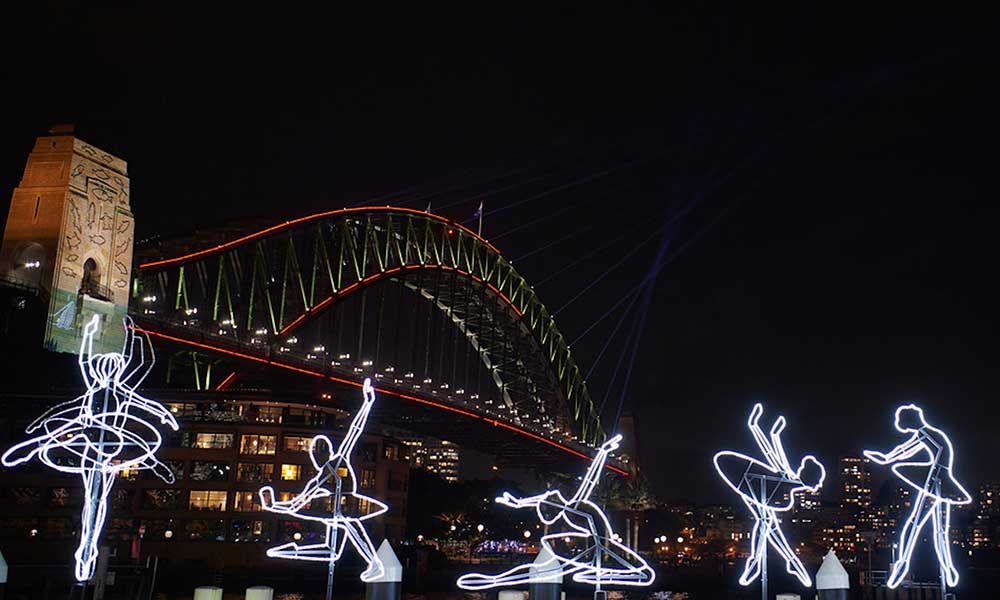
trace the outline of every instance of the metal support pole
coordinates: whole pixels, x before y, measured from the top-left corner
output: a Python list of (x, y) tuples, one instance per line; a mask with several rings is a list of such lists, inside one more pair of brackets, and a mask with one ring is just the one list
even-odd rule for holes
[(154, 590), (156, 581), (158, 565), (158, 554), (154, 558), (152, 575), (151, 578), (149, 589), (147, 596), (147, 600), (152, 600)]
[(606, 593), (601, 590), (601, 576), (603, 552), (604, 550), (603, 545), (600, 539), (596, 539), (595, 542), (595, 552), (596, 580), (594, 596), (594, 600), (606, 600)]
[[(761, 580), (762, 600), (768, 600), (767, 583), (767, 536), (770, 535), (770, 528), (765, 534), (763, 546), (764, 550), (760, 558), (762, 567), (761, 576)], [(766, 479), (762, 478), (760, 479), (761, 487), (761, 494), (760, 498), (763, 503), (766, 503), (767, 499), (766, 486)]]
[[(328, 526), (327, 537), (327, 542), (330, 549), (330, 554), (326, 592), (326, 600), (332, 600), (333, 594), (334, 573), (336, 558), (337, 536), (337, 528)], [(336, 483), (335, 487), (333, 511), (335, 514), (339, 515), (341, 510), (342, 488), (342, 481), (339, 475), (335, 477)]]
[(330, 546), (330, 556), (328, 568), (328, 572), (326, 590), (326, 600), (332, 600), (333, 596), (333, 590), (335, 566), (336, 560), (335, 555), (335, 551), (337, 540), (337, 531), (336, 527), (331, 527), (328, 532), (327, 540)]

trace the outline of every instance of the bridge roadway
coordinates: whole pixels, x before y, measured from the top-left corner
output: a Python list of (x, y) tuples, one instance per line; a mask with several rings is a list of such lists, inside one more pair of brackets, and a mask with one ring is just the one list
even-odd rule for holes
[[(594, 448), (568, 437), (553, 439), (542, 432), (507, 422), (501, 415), (485, 410), (473, 402), (439, 394), (437, 390), (422, 389), (420, 384), (395, 377), (391, 379), (376, 373), (375, 388), (380, 398), (372, 413), (372, 419), (377, 422), (452, 442), (490, 455), (499, 464), (511, 466), (529, 466), (543, 470), (573, 469), (577, 459), (590, 461)], [(241, 342), (230, 337), (214, 335), (133, 312), (137, 326), (160, 344), (200, 351), (233, 359), (249, 368), (269, 369), (279, 376), (273, 382), (279, 383), (291, 376), (299, 381), (290, 382), (292, 386), (300, 387), (303, 376), (315, 386), (314, 404), (332, 402), (324, 398), (325, 390), (332, 388), (341, 393), (329, 394), (339, 409), (351, 410), (364, 378), (346, 367), (336, 367), (309, 357), (308, 353), (291, 350), (275, 354), (269, 346)], [(629, 475), (620, 463), (610, 459), (606, 468), (621, 475)], [(234, 371), (217, 386), (217, 393), (224, 393)]]

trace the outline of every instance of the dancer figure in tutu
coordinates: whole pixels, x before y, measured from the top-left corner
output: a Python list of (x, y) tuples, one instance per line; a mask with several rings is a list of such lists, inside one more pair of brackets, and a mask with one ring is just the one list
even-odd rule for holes
[(765, 461), (762, 461), (734, 451), (721, 451), (715, 455), (714, 462), (718, 473), (729, 487), (738, 493), (755, 518), (751, 539), (751, 552), (739, 581), (743, 585), (747, 585), (759, 577), (765, 565), (768, 543), (784, 558), (787, 572), (796, 576), (805, 587), (812, 586), (811, 577), (790, 545), (781, 528), (779, 513), (790, 510), (795, 504), (795, 495), (805, 491), (814, 493), (821, 487), (825, 476), (825, 468), (811, 454), (802, 458), (797, 469), (792, 468), (783, 448), (780, 436), (786, 425), (785, 417), (777, 417), (766, 436), (758, 424), (764, 410), (759, 402), (753, 408), (747, 423)]
[[(942, 431), (928, 424), (921, 408), (909, 403), (896, 409), (894, 426), (899, 432), (910, 434), (909, 438), (887, 453), (865, 450), (864, 455), (880, 465), (892, 464), (891, 471), (917, 492), (911, 513), (900, 534), (898, 557), (894, 563), (887, 584), (889, 588), (896, 588), (907, 575), (910, 560), (923, 528), (929, 519), (933, 524), (933, 539), (943, 578), (949, 586), (956, 586), (959, 576), (952, 559), (949, 538), (951, 506), (969, 504), (973, 499), (953, 475), (953, 447), (947, 435)], [(910, 460), (922, 454), (922, 460)]]
[(85, 493), (80, 543), (75, 553), (76, 563), (75, 575), (78, 581), (88, 581), (94, 573), (98, 551), (98, 542), (108, 510), (108, 498), (117, 474), (124, 471), (151, 470), (169, 484), (175, 480), (172, 471), (154, 457), (162, 443), (161, 433), (145, 418), (154, 418), (177, 431), (178, 425), (174, 417), (161, 403), (140, 396), (135, 390), (152, 368), (154, 359), (152, 347), (146, 334), (137, 335), (132, 319), (125, 318), (126, 338), (122, 353), (93, 354), (93, 339), (98, 329), (99, 317), (95, 315), (85, 327), (78, 362), (87, 390), (81, 397), (54, 406), (28, 426), (27, 433), (41, 433), (8, 449), (0, 460), (4, 466), (15, 466), (36, 457), (52, 469), (82, 476)]
[[(496, 575), (473, 573), (461, 576), (458, 580), (459, 587), (469, 590), (479, 590), (505, 585), (514, 585), (531, 581), (545, 581), (571, 574), (574, 581), (597, 585), (620, 585), (643, 586), (651, 584), (656, 575), (641, 556), (618, 542), (607, 518), (601, 509), (589, 499), (610, 453), (619, 447), (622, 435), (616, 435), (602, 445), (575, 494), (568, 500), (557, 490), (550, 490), (537, 496), (517, 498), (506, 492), (495, 501), (513, 508), (534, 508), (542, 524), (552, 526), (560, 522), (563, 526), (541, 538), (541, 543), (552, 558), (544, 565), (521, 565)], [(584, 548), (567, 556), (556, 551), (558, 542), (565, 538), (584, 542)]]
[[(266, 554), (271, 557), (324, 562), (337, 561), (340, 557), (348, 539), (369, 566), (360, 576), (365, 583), (382, 577), (384, 568), (375, 548), (362, 523), (388, 511), (388, 505), (357, 492), (357, 478), (350, 459), (351, 452), (361, 436), (375, 399), (374, 391), (370, 379), (366, 379), (363, 386), (364, 403), (352, 422), (347, 434), (336, 451), (330, 439), (325, 434), (314, 437), (310, 446), (310, 458), (318, 474), (310, 479), (299, 494), (287, 501), (277, 501), (272, 486), (266, 486), (259, 491), (263, 509), (299, 519), (320, 522), (326, 526), (325, 540), (317, 543), (303, 544), (291, 542), (268, 549)], [(347, 507), (350, 512), (346, 515), (342, 510), (341, 499), (347, 495)], [(323, 506), (310, 505), (318, 499)], [(367, 512), (361, 513), (361, 507), (370, 507)]]

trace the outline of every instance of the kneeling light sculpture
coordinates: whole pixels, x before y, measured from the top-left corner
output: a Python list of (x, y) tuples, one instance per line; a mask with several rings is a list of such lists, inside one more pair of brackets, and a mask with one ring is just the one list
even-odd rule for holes
[(12, 467), (36, 458), (57, 471), (79, 475), (83, 478), (84, 490), (80, 541), (75, 553), (75, 578), (83, 583), (93, 576), (98, 555), (98, 543), (107, 514), (109, 497), (117, 474), (135, 470), (151, 470), (168, 484), (174, 481), (173, 471), (154, 457), (162, 442), (162, 436), (149, 419), (154, 418), (177, 431), (178, 425), (173, 415), (160, 403), (143, 397), (135, 391), (154, 365), (154, 353), (147, 336), (137, 331), (130, 318), (125, 320), (126, 338), (122, 353), (93, 354), (93, 340), (99, 324), (99, 317), (95, 315), (85, 326), (78, 362), (87, 391), (77, 398), (52, 407), (27, 427), (27, 433), (41, 433), (8, 449), (0, 459), (4, 466)]
[[(563, 575), (571, 575), (574, 581), (594, 585), (599, 593), (602, 585), (648, 586), (654, 581), (655, 573), (641, 556), (619, 542), (604, 512), (588, 498), (597, 484), (607, 458), (612, 451), (618, 448), (622, 435), (616, 435), (602, 445), (574, 495), (568, 499), (558, 490), (550, 490), (535, 496), (518, 498), (506, 492), (495, 501), (513, 508), (534, 508), (541, 523), (548, 527), (550, 532), (542, 537), (540, 543), (551, 558), (540, 564), (520, 565), (497, 575), (472, 573), (461, 576), (456, 583), (461, 589), (476, 590), (528, 583), (545, 583), (560, 580)], [(579, 548), (570, 549), (574, 543), (579, 543)]]
[(887, 582), (889, 589), (898, 587), (909, 571), (911, 557), (924, 527), (928, 521), (932, 522), (934, 547), (937, 555), (941, 577), (942, 597), (947, 586), (956, 586), (960, 577), (953, 563), (949, 538), (951, 506), (971, 504), (971, 496), (955, 478), (952, 471), (954, 454), (952, 443), (944, 432), (928, 424), (921, 408), (911, 403), (896, 408), (894, 426), (901, 433), (909, 434), (908, 438), (889, 452), (865, 450), (864, 456), (881, 465), (891, 465), (892, 473), (917, 492), (911, 512), (900, 533), (899, 552)]
[(756, 520), (752, 531), (750, 555), (738, 582), (746, 587), (760, 576), (763, 596), (767, 597), (767, 582), (766, 555), (769, 544), (785, 559), (787, 572), (797, 577), (804, 586), (812, 586), (811, 577), (790, 545), (781, 529), (779, 513), (789, 511), (794, 507), (796, 495), (804, 491), (815, 493), (822, 485), (825, 475), (825, 468), (814, 456), (808, 455), (802, 458), (797, 469), (792, 468), (786, 455), (780, 437), (787, 421), (780, 415), (774, 422), (768, 436), (758, 426), (764, 408), (758, 403), (753, 407), (748, 422), (748, 426), (763, 456), (763, 461), (735, 451), (720, 451), (713, 457), (716, 470), (727, 485), (738, 494)]
[(361, 575), (362, 582), (378, 580), (384, 574), (384, 568), (375, 548), (364, 527), (363, 521), (379, 516), (388, 510), (388, 506), (374, 498), (358, 493), (358, 482), (351, 461), (351, 452), (363, 433), (366, 422), (375, 400), (375, 395), (370, 379), (365, 379), (363, 387), (364, 402), (352, 422), (345, 437), (337, 449), (327, 435), (316, 435), (310, 443), (310, 459), (317, 473), (305, 486), (301, 492), (288, 500), (275, 500), (275, 492), (271, 486), (264, 486), (259, 492), (263, 508), (268, 511), (285, 515), (291, 518), (322, 523), (325, 527), (325, 538), (322, 542), (301, 544), (294, 541), (268, 549), (266, 555), (276, 558), (323, 562), (329, 563), (327, 598), (331, 597), (334, 565), (341, 555), (348, 539), (369, 566)]

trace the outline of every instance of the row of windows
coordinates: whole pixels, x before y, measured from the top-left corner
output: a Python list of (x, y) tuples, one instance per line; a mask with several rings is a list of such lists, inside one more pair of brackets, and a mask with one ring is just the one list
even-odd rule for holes
[[(186, 509), (197, 511), (220, 511), (257, 512), (262, 510), (258, 490), (240, 490), (231, 492), (226, 490), (189, 490)], [(56, 507), (77, 508), (83, 506), (83, 490), (79, 488), (50, 488), (46, 494), (44, 488), (15, 487), (7, 489), (8, 495), (20, 506), (46, 505)], [(180, 510), (185, 508), (182, 489), (149, 488), (141, 491), (141, 508), (145, 510)], [(131, 508), (136, 490), (114, 489), (109, 498), (111, 510), (126, 510)], [(360, 499), (355, 505), (353, 499), (345, 495), (342, 499), (345, 509), (356, 510), (365, 515), (370, 509), (369, 502)], [(309, 508), (319, 511), (332, 511), (329, 497), (314, 500)], [(278, 500), (287, 501), (294, 496), (294, 492), (280, 491), (276, 493)], [(230, 495), (234, 499), (230, 505)]]
[[(182, 447), (191, 447), (205, 449), (229, 449), (234, 447), (235, 435), (231, 433), (200, 432), (196, 433), (184, 432), (180, 434), (179, 444)], [(261, 434), (245, 434), (240, 436), (239, 445), (240, 453), (246, 455), (274, 455), (278, 448), (277, 435)], [(298, 452), (304, 452), (308, 451), (313, 438), (309, 436), (293, 435), (285, 435), (282, 440), (283, 444), (281, 448), (285, 451)], [(365, 462), (375, 462), (377, 458), (377, 444), (371, 443), (363, 443), (359, 448), (359, 458)], [(383, 450), (383, 458), (390, 460), (400, 460), (399, 449), (396, 445), (385, 444)]]
[(180, 419), (199, 421), (262, 423), (316, 426), (324, 426), (332, 423), (336, 420), (334, 416), (318, 410), (292, 407), (283, 408), (278, 406), (260, 405), (251, 405), (239, 403), (209, 404), (185, 403), (166, 403), (167, 408)]

